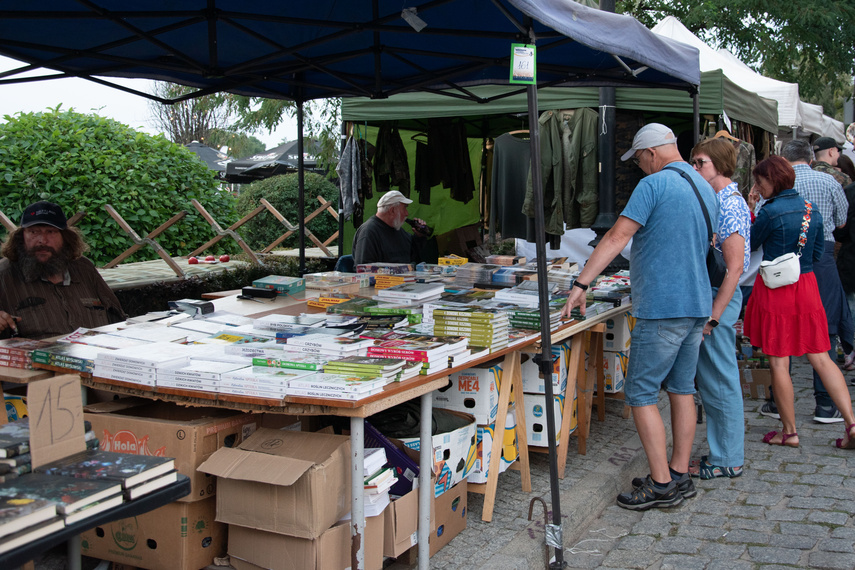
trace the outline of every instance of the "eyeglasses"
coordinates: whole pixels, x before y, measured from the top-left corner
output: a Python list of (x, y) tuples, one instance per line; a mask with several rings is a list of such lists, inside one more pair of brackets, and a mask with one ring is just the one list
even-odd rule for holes
[(711, 161), (712, 160), (698, 159), (692, 159), (690, 162), (691, 165), (697, 169), (701, 169), (705, 163), (710, 163)]

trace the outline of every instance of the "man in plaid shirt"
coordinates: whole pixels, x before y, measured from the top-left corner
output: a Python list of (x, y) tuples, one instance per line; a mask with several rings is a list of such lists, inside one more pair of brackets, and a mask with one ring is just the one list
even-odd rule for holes
[[(834, 229), (845, 225), (848, 208), (848, 203), (841, 185), (829, 174), (813, 170), (810, 165), (813, 155), (810, 145), (806, 141), (792, 140), (784, 145), (781, 155), (791, 163), (796, 173), (795, 189), (805, 199), (822, 215), (825, 245), (825, 252), (820, 261), (814, 264), (814, 271), (823, 305), (826, 313), (831, 344), (830, 354), (835, 361), (838, 335), (847, 354), (855, 354), (852, 346), (855, 329), (836, 266), (834, 258)], [(821, 423), (831, 423), (843, 421), (839, 412), (832, 402), (819, 377), (814, 370), (814, 384), (816, 405), (814, 421)]]

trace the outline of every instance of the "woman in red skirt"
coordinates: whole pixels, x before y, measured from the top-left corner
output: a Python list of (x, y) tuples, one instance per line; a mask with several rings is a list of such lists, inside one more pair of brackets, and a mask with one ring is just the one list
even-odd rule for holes
[(822, 216), (794, 190), (795, 173), (788, 161), (778, 156), (772, 156), (758, 164), (753, 171), (755, 183), (749, 196), (749, 205), (752, 209), (759, 195), (766, 199), (751, 229), (751, 248), (756, 249), (763, 245), (765, 262), (791, 252), (800, 253), (800, 277), (796, 283), (775, 288), (768, 288), (758, 273), (746, 310), (744, 330), (754, 346), (759, 346), (769, 358), (773, 390), (783, 426), (783, 432), (771, 431), (762, 440), (770, 444), (797, 447), (799, 443), (795, 422), (794, 393), (789, 370), (789, 356), (806, 355), (844, 419), (847, 427), (845, 437), (836, 440), (837, 447), (855, 449), (855, 421), (849, 392), (842, 374), (828, 354), (830, 347), (826, 316), (821, 302), (813, 269), (813, 261), (820, 259), (824, 250)]

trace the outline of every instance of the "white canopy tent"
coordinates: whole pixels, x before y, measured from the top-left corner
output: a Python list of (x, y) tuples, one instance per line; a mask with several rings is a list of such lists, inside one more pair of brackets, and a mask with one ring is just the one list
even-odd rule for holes
[(702, 72), (719, 69), (731, 80), (743, 88), (778, 102), (778, 126), (787, 129), (797, 128), (805, 132), (825, 136), (829, 136), (842, 143), (845, 139), (842, 123), (824, 115), (822, 107), (800, 101), (798, 84), (781, 81), (766, 77), (754, 71), (726, 49), (714, 50), (691, 32), (675, 17), (668, 15), (651, 30), (657, 34), (697, 48), (700, 54), (700, 68)]

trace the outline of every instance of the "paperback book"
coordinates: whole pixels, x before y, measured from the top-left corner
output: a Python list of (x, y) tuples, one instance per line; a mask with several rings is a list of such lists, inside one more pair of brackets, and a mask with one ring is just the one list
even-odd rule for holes
[[(122, 503), (122, 487), (119, 482), (110, 480), (86, 479), (38, 473), (33, 473), (18, 478), (11, 482), (0, 485), (0, 496), (4, 499), (20, 497), (56, 502), (56, 511), (65, 517), (67, 524), (72, 524), (76, 521)], [(79, 513), (85, 516), (75, 516)]]
[(43, 364), (81, 372), (92, 372), (94, 368), (94, 360), (106, 349), (73, 343), (61, 343), (57, 342), (33, 351), (32, 356), (33, 363)]
[[(41, 523), (46, 520), (55, 518), (57, 514), (57, 506), (56, 502), (44, 499), (25, 496), (0, 496), (0, 537), (4, 537)], [(3, 487), (13, 483), (3, 483)]]
[(53, 517), (31, 526), (26, 527), (19, 531), (0, 537), (0, 555), (32, 542), (38, 539), (56, 532), (64, 528), (65, 522), (62, 517), (54, 513)]
[(374, 389), (362, 392), (352, 393), (354, 392), (340, 392), (323, 390), (305, 389), (292, 388), (289, 392), (288, 396), (301, 397), (318, 398), (357, 401), (379, 393), (383, 392), (384, 387), (379, 387)]
[(128, 454), (96, 450), (86, 450), (36, 468), (36, 472), (51, 475), (59, 475), (89, 479), (105, 479), (113, 481), (119, 481), (125, 489), (161, 475), (174, 469), (174, 459), (170, 458)]
[(287, 351), (273, 357), (254, 357), (252, 360), (252, 366), (262, 366), (313, 371), (321, 371), (329, 360), (330, 357), (319, 355)]
[(386, 379), (362, 376), (328, 373), (316, 373), (289, 381), (289, 388), (302, 390), (306, 389), (329, 392), (358, 393), (384, 387), (387, 383)]

